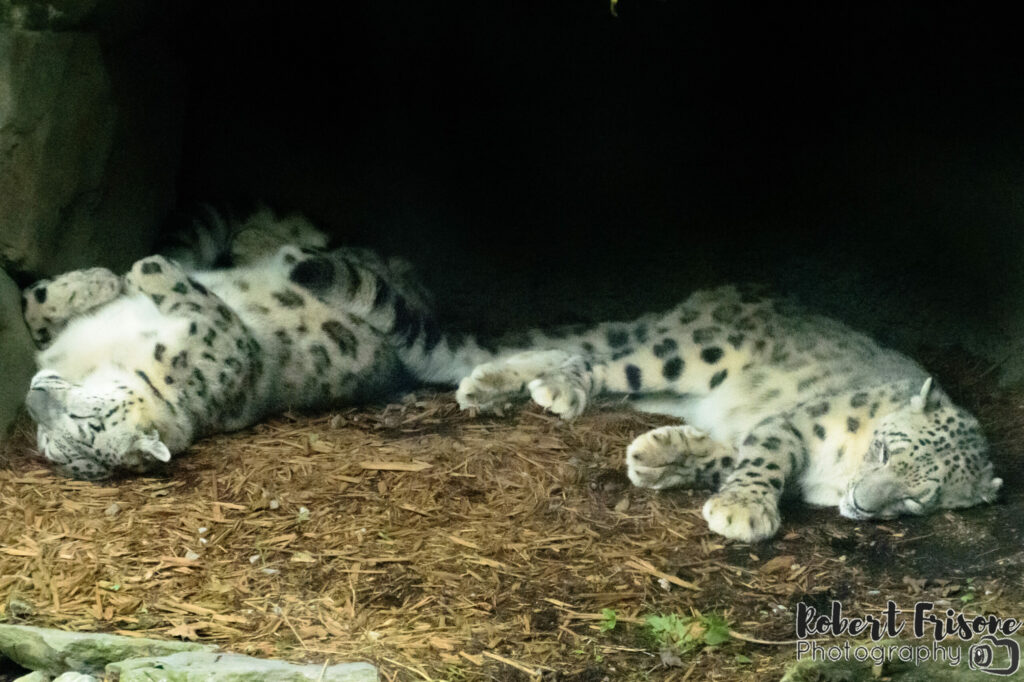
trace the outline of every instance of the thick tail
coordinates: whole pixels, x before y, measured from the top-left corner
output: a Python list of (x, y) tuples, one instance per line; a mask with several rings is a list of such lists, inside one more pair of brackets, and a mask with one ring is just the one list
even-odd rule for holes
[(406, 327), (411, 331), (403, 359), (417, 378), (429, 382), (456, 385), (477, 366), (509, 358), (522, 353), (534, 353), (538, 351), (562, 351), (581, 358), (587, 363), (594, 362), (598, 364), (614, 356), (614, 349), (608, 344), (604, 325), (571, 325), (545, 330), (537, 329), (506, 334), (493, 339), (448, 331), (443, 334), (428, 321), (422, 331), (411, 325)]
[(233, 263), (232, 254), (232, 244), (236, 228), (232, 221), (208, 204), (201, 204), (194, 215), (179, 229), (175, 230), (158, 252), (175, 261), (187, 272), (192, 272), (230, 267)]
[(188, 272), (221, 269), (237, 265), (247, 265), (273, 255), (282, 245), (291, 244), (304, 248), (319, 250), (327, 245), (328, 237), (303, 216), (296, 214), (280, 216), (266, 206), (260, 206), (241, 220), (224, 213), (207, 204), (202, 204), (181, 229), (175, 230), (159, 253), (174, 260)]
[(345, 248), (333, 251), (328, 256), (333, 262), (336, 276), (332, 285), (336, 294), (343, 300), (347, 311), (361, 318), (386, 336), (408, 372), (417, 382), (453, 385), (476, 365), (495, 357), (495, 349), (487, 347), (473, 336), (442, 329), (433, 313), (433, 300), (408, 262), (400, 258), (391, 258), (385, 261), (372, 251)]

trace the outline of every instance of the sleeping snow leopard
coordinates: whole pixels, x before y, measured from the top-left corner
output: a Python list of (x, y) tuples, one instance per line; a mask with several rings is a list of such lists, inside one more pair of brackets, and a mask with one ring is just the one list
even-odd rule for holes
[(644, 316), (630, 323), (604, 323), (586, 331), (554, 333), (532, 332), (521, 349), (480, 365), (461, 381), (456, 396), (462, 409), (499, 410), (512, 398), (529, 394), (535, 402), (567, 420), (581, 414), (592, 396), (605, 392), (628, 393), (637, 409), (683, 416), (687, 425), (660, 427), (638, 436), (626, 450), (627, 473), (634, 485), (657, 489), (679, 486), (717, 489), (702, 509), (711, 530), (730, 538), (752, 542), (772, 537), (780, 526), (779, 499), (785, 493), (799, 493), (808, 504), (838, 506), (841, 514), (852, 519), (885, 518), (994, 501), (1002, 480), (993, 477), (987, 444), (975, 418), (955, 405), (918, 364), (833, 320), (797, 312), (771, 300), (743, 295), (734, 286), (698, 292), (666, 314)]
[[(277, 218), (265, 208), (241, 223), (213, 225), (218, 230), (199, 229), (203, 248), (177, 252), (189, 269), (162, 255), (143, 258), (124, 277), (102, 268), (75, 271), (31, 285), (23, 294), (24, 317), (41, 351), (25, 405), (38, 425), (38, 449), (62, 474), (85, 479), (101, 479), (120, 469), (140, 472), (169, 459), (203, 435), (245, 427), (274, 412), (350, 403), (383, 394), (400, 383), (406, 372), (421, 380), (433, 379), (435, 354), (441, 367), (452, 354), (430, 317), (429, 300), (403, 260), (384, 260), (371, 251), (347, 248), (324, 253), (325, 237), (301, 217)], [(233, 267), (216, 270), (197, 269), (218, 254), (213, 242), (226, 240)]]

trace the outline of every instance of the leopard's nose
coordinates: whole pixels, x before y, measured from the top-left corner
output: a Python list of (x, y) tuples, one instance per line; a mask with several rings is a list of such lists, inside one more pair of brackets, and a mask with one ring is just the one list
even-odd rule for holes
[(875, 514), (889, 506), (891, 502), (902, 497), (901, 490), (896, 480), (888, 470), (878, 470), (869, 473), (856, 484), (851, 491), (851, 501), (856, 509), (867, 514)]

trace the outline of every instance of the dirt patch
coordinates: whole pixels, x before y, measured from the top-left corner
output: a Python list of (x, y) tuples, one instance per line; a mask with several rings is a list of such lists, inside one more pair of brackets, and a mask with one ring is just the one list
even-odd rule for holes
[[(201, 640), (243, 653), (302, 661), (368, 660), (380, 665), (385, 679), (528, 680), (532, 670), (547, 680), (776, 679), (796, 648), (735, 641), (684, 659), (682, 667), (666, 668), (640, 622), (650, 614), (720, 613), (743, 635), (766, 640), (792, 640), (795, 604), (843, 600), (848, 612), (872, 612), (891, 598), (904, 605), (923, 599), (1008, 616), (1023, 616), (1020, 471), (1022, 397), (974, 385), (970, 400), (997, 447), (997, 467), (1007, 480), (1004, 499), (989, 507), (879, 523), (855, 523), (827, 510), (790, 506), (778, 537), (757, 545), (728, 542), (708, 532), (699, 511), (707, 492), (654, 493), (631, 487), (622, 474), (622, 452), (634, 435), (669, 420), (631, 413), (607, 403), (569, 425), (531, 408), (500, 419), (459, 413), (450, 394), (421, 393), (400, 404), (313, 417), (284, 417), (237, 434), (207, 438), (162, 475), (96, 484), (60, 479), (32, 453), (33, 439), (26, 428), (8, 447), (0, 481), (0, 591), (6, 620), (53, 627)], [(613, 609), (619, 623), (610, 631), (601, 610)]]

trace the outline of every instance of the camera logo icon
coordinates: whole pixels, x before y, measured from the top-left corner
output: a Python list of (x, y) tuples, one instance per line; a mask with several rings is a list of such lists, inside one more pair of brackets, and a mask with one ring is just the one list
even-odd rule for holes
[[(970, 646), (968, 653), (968, 664), (971, 669), (993, 675), (1008, 676), (1017, 672), (1020, 666), (1020, 645), (1016, 640), (1005, 638), (997, 638), (993, 635), (985, 635), (976, 643)], [(1001, 655), (998, 658), (999, 667), (993, 667), (997, 665), (997, 655), (1005, 652), (1006, 663), (1004, 667)]]

